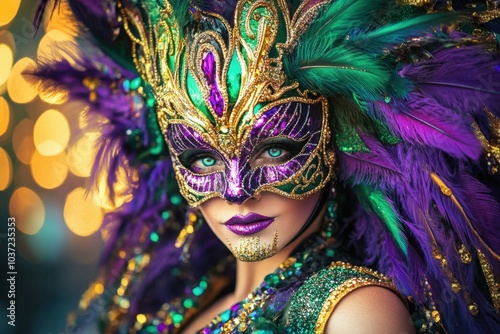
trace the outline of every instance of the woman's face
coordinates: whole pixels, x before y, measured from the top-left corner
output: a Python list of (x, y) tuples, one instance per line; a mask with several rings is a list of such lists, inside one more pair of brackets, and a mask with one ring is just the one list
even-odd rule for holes
[(287, 245), (295, 237), (312, 213), (316, 204), (319, 200), (321, 192), (317, 192), (301, 200), (290, 199), (270, 192), (263, 192), (258, 195), (247, 200), (241, 204), (233, 203), (217, 197), (208, 200), (203, 203), (199, 207), (205, 219), (215, 234), (231, 251), (239, 260), (249, 262), (260, 261), (273, 256)]

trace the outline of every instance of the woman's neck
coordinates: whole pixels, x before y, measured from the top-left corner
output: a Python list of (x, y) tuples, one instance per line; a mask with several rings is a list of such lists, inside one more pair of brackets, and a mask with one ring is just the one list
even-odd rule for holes
[(234, 300), (242, 300), (257, 288), (267, 275), (275, 271), (290, 255), (297, 246), (310, 235), (320, 230), (324, 215), (324, 208), (322, 211), (308, 229), (301, 234), (297, 239), (282, 249), (276, 254), (270, 258), (256, 262), (244, 262), (237, 259), (236, 268), (236, 279), (235, 290), (233, 296)]

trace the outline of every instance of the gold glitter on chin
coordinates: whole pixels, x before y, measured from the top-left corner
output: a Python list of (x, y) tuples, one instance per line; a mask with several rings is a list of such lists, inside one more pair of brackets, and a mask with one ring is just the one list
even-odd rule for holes
[(227, 238), (228, 247), (234, 256), (239, 260), (245, 262), (255, 262), (264, 260), (273, 256), (277, 253), (278, 231), (274, 231), (273, 244), (268, 244), (260, 241), (260, 236), (255, 236), (245, 237), (241, 238), (237, 247), (233, 247), (233, 246)]

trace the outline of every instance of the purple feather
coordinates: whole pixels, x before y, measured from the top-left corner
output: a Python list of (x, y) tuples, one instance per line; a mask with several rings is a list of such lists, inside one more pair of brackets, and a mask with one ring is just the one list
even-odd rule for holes
[(418, 88), (424, 95), (432, 98), (445, 107), (461, 112), (465, 111), (477, 117), (484, 117), (483, 110), (485, 106), (498, 117), (500, 116), (500, 74), (499, 67), (500, 63), (497, 58), (485, 52), (484, 46), (466, 45), (460, 47), (443, 49), (433, 52), (433, 59), (404, 66), (399, 72), (400, 75), (413, 81), (417, 84)]
[(482, 150), (481, 144), (474, 135), (470, 120), (439, 104), (434, 99), (423, 96), (419, 93), (411, 93), (408, 101), (403, 102), (399, 101), (393, 101), (389, 104), (385, 104), (381, 102), (375, 103), (375, 111), (381, 118), (385, 118), (390, 129), (399, 137), (408, 142), (421, 145), (439, 148), (451, 155), (457, 157), (469, 157), (477, 160)]
[(404, 176), (387, 150), (376, 140), (366, 135), (361, 135), (362, 139), (370, 151), (365, 153), (355, 153), (339, 152), (340, 175), (342, 179), (349, 179), (353, 185), (362, 184), (377, 184), (378, 186), (394, 188), (404, 180)]

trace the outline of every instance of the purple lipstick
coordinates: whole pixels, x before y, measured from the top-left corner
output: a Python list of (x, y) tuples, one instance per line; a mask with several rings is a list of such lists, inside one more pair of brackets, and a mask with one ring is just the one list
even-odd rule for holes
[(274, 222), (274, 218), (268, 217), (254, 213), (250, 213), (244, 216), (240, 215), (236, 215), (231, 218), (224, 224), (229, 230), (238, 235), (249, 235), (257, 233), (265, 229)]

